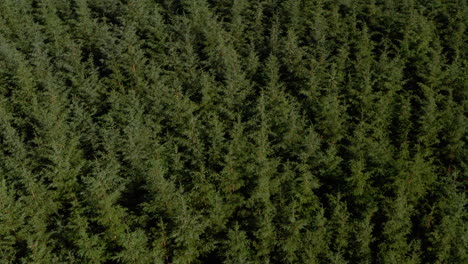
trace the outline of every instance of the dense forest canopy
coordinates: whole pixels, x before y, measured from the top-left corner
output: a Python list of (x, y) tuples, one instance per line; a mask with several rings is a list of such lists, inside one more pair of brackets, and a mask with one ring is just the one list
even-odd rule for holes
[(468, 176), (467, 120), (468, 104), (467, 40), (468, 10), (466, 0), (233, 0), (0, 0), (0, 263), (420, 263), (468, 263), (466, 188)]

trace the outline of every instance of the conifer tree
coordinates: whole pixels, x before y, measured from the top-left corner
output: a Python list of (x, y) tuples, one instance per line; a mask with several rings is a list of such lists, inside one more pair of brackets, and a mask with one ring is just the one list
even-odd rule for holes
[(467, 95), (466, 1), (366, 1), (330, 0), (240, 1), (185, 0), (177, 1), (124, 0), (26, 1), (0, 0), (0, 263), (426, 263), (467, 263), (465, 182), (467, 175)]

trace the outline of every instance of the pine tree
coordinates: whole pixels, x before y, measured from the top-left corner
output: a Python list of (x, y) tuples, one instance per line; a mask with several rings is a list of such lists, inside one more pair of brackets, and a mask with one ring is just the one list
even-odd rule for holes
[(0, 262), (5, 263), (445, 263), (467, 263), (465, 179), (467, 175), (467, 154), (466, 1), (350, 1), (346, 0), (282, 1), (214, 1), (210, 0), (170, 1), (130, 0), (22, 1), (4, 0), (0, 2)]

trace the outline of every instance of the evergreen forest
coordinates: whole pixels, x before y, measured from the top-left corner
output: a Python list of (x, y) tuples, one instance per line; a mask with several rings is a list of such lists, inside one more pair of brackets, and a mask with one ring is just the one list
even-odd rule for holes
[(468, 179), (468, 1), (462, 0), (0, 0), (0, 263), (92, 263), (231, 264), (280, 263), (319, 264), (324, 263), (468, 264), (468, 223), (466, 190)]

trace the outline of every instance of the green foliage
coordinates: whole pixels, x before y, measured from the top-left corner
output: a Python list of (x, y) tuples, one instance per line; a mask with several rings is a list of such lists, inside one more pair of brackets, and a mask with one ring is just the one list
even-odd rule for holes
[(23, 1), (1, 0), (0, 5), (0, 263), (390, 263), (467, 263), (466, 180), (468, 176), (467, 119), (468, 96), (466, 0), (437, 1), (331, 1), (327, 0), (241, 1), (182, 0), (178, 1), (124, 0)]

